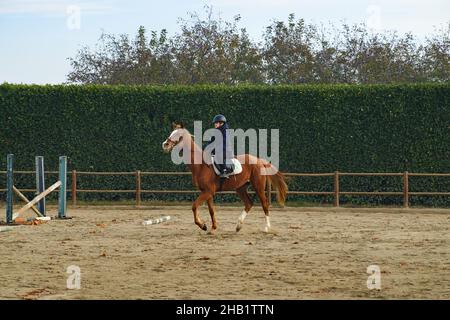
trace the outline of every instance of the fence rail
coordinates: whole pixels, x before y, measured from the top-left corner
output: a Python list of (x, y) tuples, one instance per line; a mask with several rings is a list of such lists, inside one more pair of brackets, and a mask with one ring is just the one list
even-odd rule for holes
[[(336, 171), (332, 173), (284, 173), (285, 176), (300, 177), (333, 177), (333, 191), (307, 191), (289, 190), (287, 194), (300, 195), (333, 195), (333, 205), (339, 208), (341, 195), (387, 196), (403, 196), (403, 205), (405, 208), (409, 207), (409, 196), (450, 196), (450, 192), (409, 192), (409, 177), (450, 177), (450, 173), (410, 173), (406, 171), (402, 173), (364, 173), (342, 172)], [(179, 190), (141, 189), (141, 180), (142, 176), (164, 175), (190, 175), (190, 172), (159, 172), (147, 171), (121, 172), (92, 172), (72, 170), (71, 174), (72, 182), (71, 189), (68, 191), (71, 193), (72, 205), (77, 205), (77, 193), (134, 193), (136, 198), (136, 205), (140, 206), (143, 193), (151, 193), (155, 194), (162, 193), (168, 194), (173, 193), (184, 193), (193, 194), (201, 192), (197, 190)], [(403, 190), (398, 192), (372, 192), (342, 191), (339, 185), (341, 176), (397, 176), (402, 177)], [(135, 176), (135, 189), (124, 190), (104, 189), (81, 189), (77, 188), (77, 176)], [(268, 182), (266, 191), (270, 204), (272, 196), (277, 191), (272, 191), (271, 184)], [(15, 174), (35, 174), (35, 171), (14, 171)], [(20, 189), (25, 192), (34, 192), (36, 189)], [(221, 194), (229, 194), (234, 193), (233, 191), (222, 191)], [(59, 173), (56, 171), (45, 171), (50, 174)], [(6, 174), (6, 171), (0, 171), (0, 174)], [(1, 193), (7, 189), (0, 189)], [(254, 193), (254, 191), (249, 191), (249, 193)]]

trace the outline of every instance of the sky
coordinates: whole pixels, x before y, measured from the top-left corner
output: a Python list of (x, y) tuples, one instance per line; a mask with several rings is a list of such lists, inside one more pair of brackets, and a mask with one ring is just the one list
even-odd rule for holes
[(93, 47), (102, 33), (135, 35), (138, 28), (141, 24), (148, 30), (156, 30), (167, 29), (171, 36), (179, 31), (179, 18), (189, 18), (188, 13), (196, 12), (204, 15), (206, 5), (212, 6), (214, 15), (230, 22), (236, 14), (241, 16), (240, 27), (245, 27), (254, 41), (261, 40), (265, 27), (275, 20), (287, 20), (289, 13), (294, 13), (297, 18), (303, 18), (309, 23), (334, 23), (338, 25), (344, 21), (348, 23), (365, 23), (374, 30), (395, 30), (401, 34), (411, 32), (422, 40), (437, 28), (443, 28), (450, 20), (450, 0), (444, 0), (327, 0), (157, 0), (15, 0), (0, 0), (0, 82), (32, 84), (56, 84), (65, 82), (71, 69), (68, 57), (75, 57), (78, 50), (84, 46)]

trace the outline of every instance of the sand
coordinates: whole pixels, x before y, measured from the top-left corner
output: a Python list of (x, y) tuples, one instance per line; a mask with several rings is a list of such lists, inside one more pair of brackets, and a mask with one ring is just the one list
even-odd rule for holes
[[(241, 207), (217, 207), (218, 231), (213, 236), (201, 230), (193, 223), (192, 213), (189, 207), (91, 207), (68, 208), (73, 220), (53, 221), (37, 226), (21, 226), (0, 234), (0, 299), (450, 299), (450, 209), (420, 209), (274, 208), (271, 215), (273, 229), (271, 233), (264, 233), (264, 216), (261, 209), (255, 207), (248, 216), (241, 231), (236, 234), (235, 227)], [(367, 289), (368, 265), (378, 265), (381, 271), (381, 290)], [(81, 272), (80, 289), (67, 289), (67, 268), (72, 265), (78, 266)], [(171, 220), (155, 225), (141, 225), (144, 220), (170, 215)], [(202, 206), (201, 215), (210, 227), (209, 215), (206, 208)]]

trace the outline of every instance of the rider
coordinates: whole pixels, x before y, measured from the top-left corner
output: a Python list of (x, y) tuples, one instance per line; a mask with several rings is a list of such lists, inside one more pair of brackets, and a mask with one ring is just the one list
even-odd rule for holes
[[(229, 127), (227, 121), (224, 115), (220, 114), (214, 117), (212, 122), (215, 128), (221, 132), (223, 140), (222, 150), (222, 159), (216, 159), (215, 161), (221, 174), (220, 175), (221, 178), (228, 178), (228, 176), (232, 171), (233, 169), (230, 163), (234, 156), (232, 148), (231, 148), (229, 131), (226, 130), (230, 128)], [(214, 136), (213, 136), (208, 144), (212, 143), (214, 140)], [(220, 146), (216, 146), (216, 148), (220, 148)]]

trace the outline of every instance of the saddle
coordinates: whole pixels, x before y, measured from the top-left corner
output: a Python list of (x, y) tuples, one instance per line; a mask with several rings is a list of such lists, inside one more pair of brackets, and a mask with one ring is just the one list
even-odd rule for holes
[[(235, 158), (231, 159), (231, 164), (227, 164), (227, 169), (232, 170), (227, 172), (227, 176), (235, 175), (241, 173), (242, 171), (242, 167), (240, 162)], [(215, 161), (214, 156), (212, 156), (212, 162), (215, 173), (220, 176), (221, 175), (219, 166)]]

